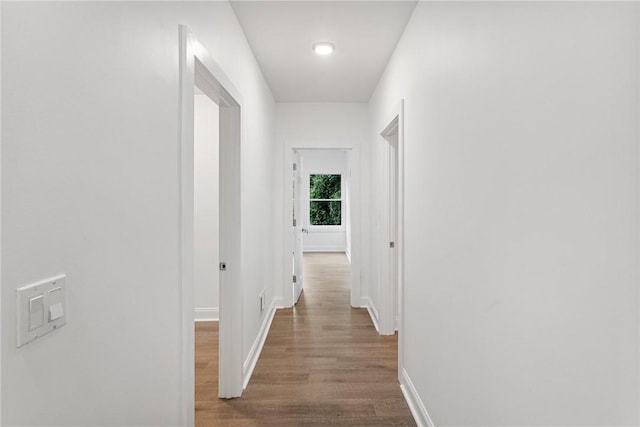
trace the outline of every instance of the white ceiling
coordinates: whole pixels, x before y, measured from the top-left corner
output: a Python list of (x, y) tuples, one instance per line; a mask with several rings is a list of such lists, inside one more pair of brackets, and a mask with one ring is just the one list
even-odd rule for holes
[[(371, 95), (416, 5), (416, 0), (374, 1), (271, 1), (267, 0), (257, 1), (232, 0), (231, 4), (277, 102), (367, 102)], [(313, 52), (312, 44), (318, 41), (330, 41), (337, 47), (332, 55), (320, 56)]]

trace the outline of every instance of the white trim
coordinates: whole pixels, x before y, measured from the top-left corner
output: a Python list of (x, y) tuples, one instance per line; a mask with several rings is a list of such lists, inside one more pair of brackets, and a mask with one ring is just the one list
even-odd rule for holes
[(227, 398), (240, 396), (242, 392), (242, 340), (243, 332), (242, 319), (241, 232), (241, 133), (241, 98), (230, 80), (186, 26), (179, 25), (179, 106), (178, 174), (180, 194), (179, 219), (179, 246), (178, 257), (180, 282), (178, 295), (179, 319), (179, 382), (180, 386), (179, 405), (181, 425), (192, 426), (195, 421), (195, 356), (194, 309), (195, 305), (194, 256), (194, 95), (196, 85), (219, 106), (220, 116), (220, 207), (220, 237), (220, 256), (227, 264), (227, 269), (220, 279), (219, 368), (219, 397)]
[(276, 301), (275, 298), (268, 311), (265, 315), (262, 325), (245, 361), (243, 367), (243, 389), (247, 387), (252, 374), (254, 370), (267, 338), (276, 310)]
[[(639, 84), (638, 91), (636, 94), (638, 101), (637, 107), (640, 111), (640, 86)], [(640, 116), (636, 118), (638, 119), (638, 125), (636, 131), (638, 132), (636, 136), (640, 138)], [(640, 340), (640, 313), (639, 313), (636, 326), (639, 326), (638, 333)], [(636, 23), (640, 17), (640, 8), (636, 8)], [(640, 404), (638, 404), (638, 419), (640, 424)], [(637, 380), (640, 385), (640, 370), (638, 370)], [(640, 152), (638, 152), (638, 158), (636, 159), (639, 164), (640, 162)], [(638, 294), (638, 303), (640, 306), (640, 291)], [(638, 351), (638, 360), (640, 364), (640, 351)], [(640, 184), (640, 172), (638, 175), (638, 184)], [(640, 239), (640, 234), (638, 234), (638, 238)], [(640, 48), (639, 51), (636, 53), (640, 53)], [(640, 283), (638, 286), (640, 287)], [(639, 266), (640, 269), (640, 263)]]
[(362, 297), (362, 307), (366, 308), (371, 318), (373, 324), (377, 332), (380, 333), (379, 322), (379, 315), (378, 311), (373, 302), (369, 297)]
[(295, 203), (292, 210), (294, 211), (296, 220), (295, 226), (292, 221), (291, 235), (292, 251), (292, 273), (295, 278), (292, 282), (291, 291), (292, 291), (293, 303), (297, 303), (302, 293), (304, 282), (304, 243), (305, 223), (308, 222), (304, 219), (306, 215), (303, 201), (307, 192), (305, 188), (309, 183), (305, 184), (303, 172), (304, 168), (304, 158), (300, 152), (296, 151), (293, 154), (293, 172), (290, 183), (295, 193), (292, 193)]
[(194, 312), (194, 316), (195, 322), (210, 321), (219, 321), (219, 309), (215, 308), (195, 308)]
[[(1, 265), (2, 253), (0, 249), (0, 320), (2, 317), (2, 294), (3, 290), (1, 276), (2, 269)], [(2, 341), (0, 338), (0, 385), (2, 384)], [(2, 120), (1, 101), (0, 103), (0, 166), (1, 164), (1, 134), (2, 136), (1, 127)], [(2, 424), (2, 393), (1, 391), (2, 387), (0, 386), (0, 427)], [(1, 201), (2, 199), (0, 195), (0, 224), (2, 223), (1, 219), (2, 215)], [(1, 83), (0, 84), (0, 99), (2, 99), (2, 92)], [(1, 69), (1, 58), (2, 56), (0, 52), (0, 71)], [(0, 229), (0, 242), (2, 241), (1, 232), (1, 226)], [(1, 8), (0, 6), (0, 23), (1, 21)], [(0, 47), (1, 45), (1, 35), (0, 38)], [(0, 248), (3, 246), (0, 243)]]
[(405, 248), (405, 218), (404, 214), (405, 198), (405, 167), (404, 163), (405, 155), (405, 116), (404, 99), (401, 99), (398, 108), (398, 196), (398, 216), (397, 220), (398, 234), (397, 238), (398, 262), (398, 282), (397, 305), (397, 323), (396, 323), (398, 334), (398, 366), (399, 372), (404, 371), (405, 337), (405, 318), (404, 314), (405, 298), (404, 268)]
[(313, 247), (309, 248), (305, 248), (302, 253), (319, 253), (323, 252), (332, 253), (346, 253), (346, 250), (343, 248), (339, 248), (331, 247), (327, 248), (317, 247)]
[(345, 251), (344, 252), (348, 260), (349, 264), (351, 264), (351, 252), (345, 249)]
[(406, 370), (402, 370), (400, 377), (400, 386), (404, 397), (415, 420), (418, 427), (435, 427), (435, 426), (418, 393)]

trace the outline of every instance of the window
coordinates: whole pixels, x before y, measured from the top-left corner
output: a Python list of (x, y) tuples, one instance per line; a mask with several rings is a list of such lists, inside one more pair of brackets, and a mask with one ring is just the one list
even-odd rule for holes
[(341, 175), (317, 174), (310, 174), (309, 198), (310, 202), (309, 209), (309, 220), (311, 226), (338, 226), (342, 225), (342, 207), (341, 184)]

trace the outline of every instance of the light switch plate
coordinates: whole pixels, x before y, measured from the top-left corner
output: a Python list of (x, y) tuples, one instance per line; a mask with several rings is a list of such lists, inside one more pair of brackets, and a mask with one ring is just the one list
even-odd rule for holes
[(16, 290), (17, 300), (17, 348), (62, 326), (66, 323), (66, 306), (65, 301), (66, 275), (61, 275), (56, 277), (21, 287)]
[(28, 330), (31, 331), (38, 328), (42, 326), (44, 321), (44, 294), (39, 294), (29, 299), (29, 325)]

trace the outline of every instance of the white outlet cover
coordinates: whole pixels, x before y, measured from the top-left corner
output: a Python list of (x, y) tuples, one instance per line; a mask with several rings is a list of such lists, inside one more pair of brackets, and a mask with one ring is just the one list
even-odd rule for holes
[[(56, 277), (21, 287), (16, 289), (17, 315), (17, 347), (20, 347), (62, 326), (66, 323), (66, 306), (65, 301), (66, 279), (65, 275), (56, 276)], [(44, 308), (43, 321), (39, 327), (34, 328), (30, 323), (31, 313), (29, 309), (39, 305), (30, 304), (31, 299), (42, 296)]]

